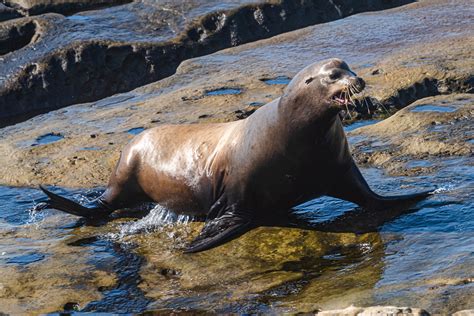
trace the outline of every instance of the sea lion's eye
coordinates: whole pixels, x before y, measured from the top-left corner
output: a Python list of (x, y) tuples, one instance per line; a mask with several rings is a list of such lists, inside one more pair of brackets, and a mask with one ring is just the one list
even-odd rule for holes
[(315, 78), (311, 77), (305, 80), (306, 85), (307, 84), (308, 84), (314, 80), (314, 79)]
[(339, 78), (341, 74), (341, 72), (336, 70), (334, 71), (332, 71), (329, 75), (329, 79), (331, 80), (335, 80)]

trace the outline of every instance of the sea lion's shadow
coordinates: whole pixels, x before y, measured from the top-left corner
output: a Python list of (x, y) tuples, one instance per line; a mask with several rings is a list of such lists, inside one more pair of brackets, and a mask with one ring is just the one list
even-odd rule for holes
[(258, 222), (258, 226), (271, 227), (294, 228), (317, 231), (339, 233), (352, 233), (361, 234), (375, 232), (379, 231), (383, 225), (403, 215), (415, 213), (426, 207), (430, 208), (462, 203), (458, 201), (435, 201), (425, 200), (411, 207), (407, 208), (374, 211), (359, 207), (355, 207), (344, 212), (340, 215), (324, 221), (315, 221), (315, 217), (311, 213), (307, 212), (303, 214), (299, 211), (294, 209), (284, 212), (277, 212), (271, 216), (262, 217)]
[[(312, 216), (311, 212), (302, 213), (295, 209), (274, 211), (270, 214), (263, 213), (255, 220), (255, 227), (270, 227), (293, 228), (318, 231), (340, 233), (355, 233), (359, 234), (379, 231), (380, 227), (400, 216), (414, 213), (425, 207), (436, 207), (454, 204), (461, 204), (457, 201), (430, 201), (426, 200), (412, 207), (405, 209), (391, 210), (387, 211), (381, 210), (377, 211), (369, 210), (359, 207), (355, 207), (344, 212), (340, 215), (323, 221), (315, 221), (316, 218)], [(74, 224), (70, 227), (90, 226), (95, 227), (103, 226), (114, 220), (121, 219), (135, 219), (139, 220), (148, 215), (153, 208), (142, 208), (122, 209), (115, 212), (110, 217), (93, 219), (81, 218)], [(195, 222), (204, 222), (206, 217), (197, 217), (192, 220)]]

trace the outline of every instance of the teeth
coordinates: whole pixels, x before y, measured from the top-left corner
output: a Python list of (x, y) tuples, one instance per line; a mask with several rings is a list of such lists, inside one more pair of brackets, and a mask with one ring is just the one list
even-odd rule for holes
[(345, 97), (347, 96), (340, 97), (334, 96), (333, 99), (337, 102), (341, 104), (347, 104), (349, 100), (347, 100), (349, 99)]

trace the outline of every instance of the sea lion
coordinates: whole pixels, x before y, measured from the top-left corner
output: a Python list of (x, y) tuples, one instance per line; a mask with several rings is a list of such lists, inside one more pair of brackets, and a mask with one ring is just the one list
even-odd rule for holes
[(380, 223), (380, 219), (392, 218), (401, 213), (401, 209), (428, 196), (429, 192), (393, 197), (382, 197), (372, 191), (362, 176), (351, 155), (339, 115), (346, 106), (351, 95), (364, 90), (365, 82), (352, 71), (345, 62), (339, 59), (330, 59), (307, 66), (292, 79), (281, 97), (263, 106), (246, 119), (229, 123), (168, 125), (149, 129), (136, 136), (124, 149), (106, 190), (98, 200), (90, 207), (83, 206), (41, 188), (49, 197), (48, 206), (76, 215), (90, 218), (107, 216), (115, 210), (145, 201), (154, 201), (177, 213), (206, 216), (206, 225), (186, 251), (197, 252), (215, 247), (241, 235), (282, 211), (286, 211), (299, 204), (323, 195), (328, 195), (356, 203), (370, 214), (359, 221), (358, 213), (319, 227), (323, 230), (343, 231), (349, 226), (348, 230), (361, 231)]

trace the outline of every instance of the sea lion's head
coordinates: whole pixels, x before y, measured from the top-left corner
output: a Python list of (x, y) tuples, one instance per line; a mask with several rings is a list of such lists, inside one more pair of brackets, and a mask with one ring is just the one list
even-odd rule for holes
[(308, 66), (299, 72), (292, 80), (285, 90), (282, 100), (285, 100), (285, 107), (289, 110), (293, 109), (305, 113), (305, 115), (326, 114), (326, 113), (335, 114), (342, 110), (347, 110), (353, 95), (362, 91), (365, 86), (364, 80), (356, 75), (343, 60), (335, 58), (315, 63)]

